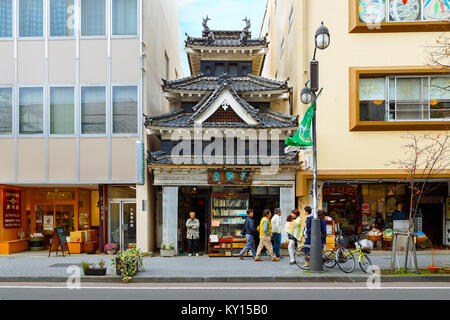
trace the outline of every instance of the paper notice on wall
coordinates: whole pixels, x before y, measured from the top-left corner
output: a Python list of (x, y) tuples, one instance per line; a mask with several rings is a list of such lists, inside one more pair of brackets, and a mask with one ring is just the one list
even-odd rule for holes
[(219, 239), (217, 235), (210, 235), (210, 242), (213, 243), (218, 243), (219, 241)]
[(43, 229), (46, 231), (53, 231), (54, 224), (53, 221), (53, 216), (50, 216), (46, 215), (45, 217), (44, 215)]

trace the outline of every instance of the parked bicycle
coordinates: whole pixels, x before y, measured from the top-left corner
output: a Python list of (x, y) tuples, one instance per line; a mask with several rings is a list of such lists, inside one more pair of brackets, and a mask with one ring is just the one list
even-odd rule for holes
[[(308, 270), (310, 266), (306, 266), (306, 264), (309, 260), (309, 255), (306, 255), (305, 250), (306, 248), (310, 248), (311, 246), (304, 243), (304, 238), (302, 242), (295, 251), (295, 261), (298, 267), (303, 270)], [(334, 249), (325, 249), (325, 246), (323, 249), (322, 255), (322, 259), (323, 265), (327, 268), (332, 268), (336, 265), (336, 261), (335, 256), (336, 250)]]
[(358, 254), (358, 262), (362, 271), (367, 273), (368, 269), (372, 264), (372, 263), (368, 255), (371, 252), (369, 248), (361, 246), (361, 236), (359, 235), (350, 236), (350, 240), (354, 241), (356, 249), (352, 251), (346, 248), (346, 245), (341, 246), (336, 252), (336, 261), (339, 267), (342, 271), (346, 273), (350, 273), (354, 271), (356, 264), (354, 254)]

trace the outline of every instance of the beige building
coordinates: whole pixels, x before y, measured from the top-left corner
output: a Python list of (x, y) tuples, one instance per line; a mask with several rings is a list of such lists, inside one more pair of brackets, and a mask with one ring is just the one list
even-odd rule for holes
[[(397, 181), (405, 177), (405, 172), (388, 163), (403, 156), (402, 147), (406, 133), (422, 134), (427, 133), (436, 135), (450, 128), (450, 97), (448, 92), (435, 88), (449, 86), (450, 79), (447, 71), (432, 68), (427, 65), (426, 46), (433, 44), (443, 31), (449, 31), (450, 11), (443, 2), (435, 12), (437, 0), (428, 1), (414, 0), (403, 1), (353, 0), (343, 1), (327, 0), (284, 1), (268, 0), (261, 35), (269, 34), (270, 46), (262, 76), (275, 77), (279, 80), (289, 78), (293, 89), (293, 112), (302, 118), (307, 108), (300, 102), (300, 92), (309, 78), (309, 63), (313, 56), (315, 32), (322, 22), (330, 30), (331, 44), (326, 50), (317, 52), (317, 58), (320, 62), (320, 86), (324, 88), (323, 93), (319, 99), (317, 112), (319, 185), (322, 190), (319, 202), (344, 230), (356, 232), (369, 229), (373, 219), (379, 211), (388, 225), (391, 221), (396, 201), (407, 203), (407, 190), (398, 187)], [(420, 207), (423, 217), (423, 230), (435, 245), (450, 244), (448, 229), (450, 217), (444, 206), (449, 192), (448, 183), (450, 175), (448, 170), (435, 178), (433, 185), (436, 191), (423, 199), (423, 203)], [(300, 208), (311, 202), (310, 193), (312, 175), (310, 154), (304, 152), (301, 156), (305, 167), (297, 173), (296, 194)]]
[[(88, 229), (95, 229), (104, 233), (104, 242), (116, 242), (123, 248), (137, 246), (146, 251), (150, 250), (149, 226), (148, 213), (154, 209), (148, 202), (149, 187), (146, 183), (145, 152), (150, 144), (143, 126), (143, 114), (157, 114), (169, 111), (169, 105), (161, 94), (161, 78), (174, 79), (182, 75), (180, 56), (180, 29), (178, 23), (178, 2), (174, 0), (165, 1), (120, 0), (1, 0), (0, 5), (0, 137), (0, 188), (2, 195), (0, 202), (0, 241), (15, 241), (18, 237), (18, 232), (23, 231), (27, 237), (36, 232), (49, 236), (55, 226), (63, 226), (66, 232)], [(17, 223), (7, 224), (5, 194), (15, 190), (20, 196)], [(99, 185), (103, 188), (105, 211), (102, 230), (97, 202), (99, 198)]]

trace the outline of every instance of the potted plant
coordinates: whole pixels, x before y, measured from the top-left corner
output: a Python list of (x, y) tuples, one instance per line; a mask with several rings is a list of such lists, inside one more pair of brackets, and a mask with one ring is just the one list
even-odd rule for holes
[(115, 255), (118, 249), (118, 245), (114, 243), (110, 243), (106, 244), (104, 248), (109, 255)]
[(31, 251), (40, 251), (44, 250), (45, 240), (45, 238), (43, 234), (41, 233), (35, 233), (30, 235), (30, 239), (29, 241), (30, 245), (29, 247)]
[(439, 273), (439, 272), (441, 268), (439, 266), (435, 266), (435, 254), (434, 249), (430, 241), (431, 240), (428, 240), (430, 243), (432, 251), (432, 264), (431, 266), (427, 266), (427, 269), (432, 273)]
[(162, 243), (160, 252), (160, 256), (163, 257), (174, 257), (175, 255), (174, 245), (173, 243), (169, 243), (168, 246), (166, 243)]
[(85, 275), (88, 276), (105, 276), (107, 271), (107, 270), (105, 267), (105, 262), (102, 258), (98, 264), (99, 268), (95, 268), (93, 264), (87, 263), (89, 262), (83, 261), (81, 262), (81, 266)]
[(112, 260), (112, 264), (116, 269), (116, 274), (122, 276), (122, 282), (126, 283), (131, 280), (136, 273), (140, 271), (144, 271), (143, 262), (143, 254), (140, 249), (130, 249), (123, 251), (119, 251)]

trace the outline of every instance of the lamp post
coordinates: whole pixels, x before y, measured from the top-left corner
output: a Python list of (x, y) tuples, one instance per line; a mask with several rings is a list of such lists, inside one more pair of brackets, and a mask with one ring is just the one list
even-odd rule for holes
[(313, 155), (313, 218), (311, 228), (310, 270), (314, 272), (323, 272), (322, 253), (321, 230), (320, 221), (318, 218), (318, 206), (317, 173), (317, 134), (316, 119), (317, 99), (320, 94), (316, 94), (319, 89), (319, 63), (316, 58), (317, 49), (324, 50), (330, 45), (330, 37), (329, 30), (324, 26), (322, 22), (315, 35), (315, 46), (313, 59), (310, 63), (310, 76), (309, 87), (307, 82), (304, 89), (301, 92), (301, 101), (305, 104), (315, 103), (314, 112), (312, 123)]

